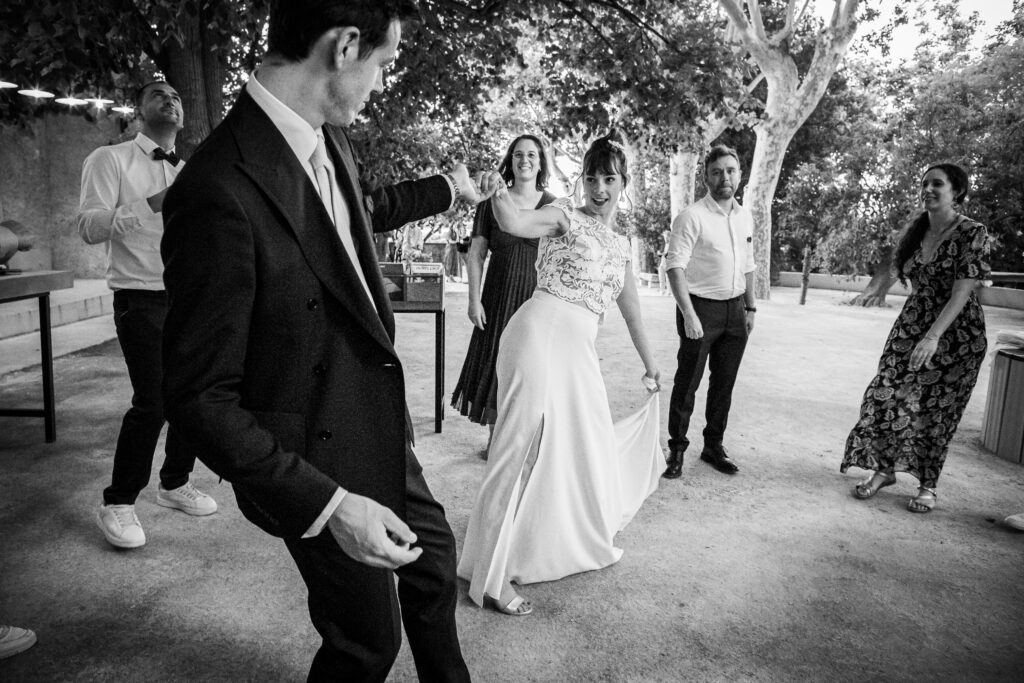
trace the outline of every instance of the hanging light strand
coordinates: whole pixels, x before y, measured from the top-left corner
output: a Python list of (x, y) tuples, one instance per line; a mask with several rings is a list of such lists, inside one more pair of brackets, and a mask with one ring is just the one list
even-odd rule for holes
[[(94, 97), (82, 97), (72, 94), (60, 97), (56, 97), (54, 93), (44, 90), (38, 87), (24, 88), (19, 88), (18, 84), (0, 79), (0, 90), (9, 89), (17, 89), (17, 93), (23, 96), (31, 98), (37, 103), (52, 99), (56, 103), (68, 106), (70, 108), (89, 105), (97, 109), (103, 109), (110, 105), (116, 104), (114, 100), (98, 95)], [(126, 116), (134, 113), (134, 107), (124, 104), (115, 107), (111, 110)]]

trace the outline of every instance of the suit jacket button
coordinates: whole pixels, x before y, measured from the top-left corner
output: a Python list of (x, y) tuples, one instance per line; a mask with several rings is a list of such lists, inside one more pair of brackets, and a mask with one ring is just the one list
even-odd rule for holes
[(314, 376), (321, 377), (327, 373), (327, 366), (323, 363), (318, 363), (313, 369)]
[(333, 436), (331, 430), (321, 430), (317, 435), (320, 440), (325, 441), (330, 440)]
[(307, 309), (311, 311), (316, 310), (319, 306), (319, 302), (314, 298), (309, 298), (306, 303)]

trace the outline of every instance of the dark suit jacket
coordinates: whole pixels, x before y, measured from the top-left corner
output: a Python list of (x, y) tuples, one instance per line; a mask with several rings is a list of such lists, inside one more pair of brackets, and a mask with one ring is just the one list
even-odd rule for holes
[(248, 519), (273, 535), (299, 538), (321, 513), (338, 486), (373, 499), (403, 516), (406, 466), (418, 467), (411, 451), (402, 365), (393, 347), (394, 320), (374, 253), (371, 230), (386, 231), (447, 209), (452, 196), (441, 176), (374, 189), (361, 186), (352, 149), (344, 131), (324, 129), (339, 185), (350, 208), (352, 232), (376, 306), (370, 302), (311, 181), (278, 130), (248, 94), (243, 92), (234, 108), (196, 152), (169, 191), (163, 207), (165, 230), (161, 248), (170, 303), (164, 334), (164, 394), (167, 419), (194, 446), (201, 460), (233, 485), (240, 508)]

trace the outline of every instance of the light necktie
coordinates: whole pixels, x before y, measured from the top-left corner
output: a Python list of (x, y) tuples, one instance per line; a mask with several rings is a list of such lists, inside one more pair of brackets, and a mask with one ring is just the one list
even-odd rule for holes
[(332, 219), (339, 237), (355, 269), (361, 283), (372, 303), (373, 298), (365, 278), (351, 232), (347, 205), (342, 197), (334, 176), (333, 169), (328, 157), (322, 132), (317, 131), (317, 145), (310, 159), (320, 196), (328, 214)]

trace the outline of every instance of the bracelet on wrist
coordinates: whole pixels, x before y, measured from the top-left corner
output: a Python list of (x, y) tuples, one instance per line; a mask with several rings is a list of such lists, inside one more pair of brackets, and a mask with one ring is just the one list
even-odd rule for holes
[(453, 201), (457, 199), (462, 196), (462, 192), (460, 187), (451, 173), (443, 173), (442, 175), (447, 179), (451, 186), (453, 193)]
[(752, 306), (745, 306), (745, 311), (748, 312), (757, 312), (757, 308)]

